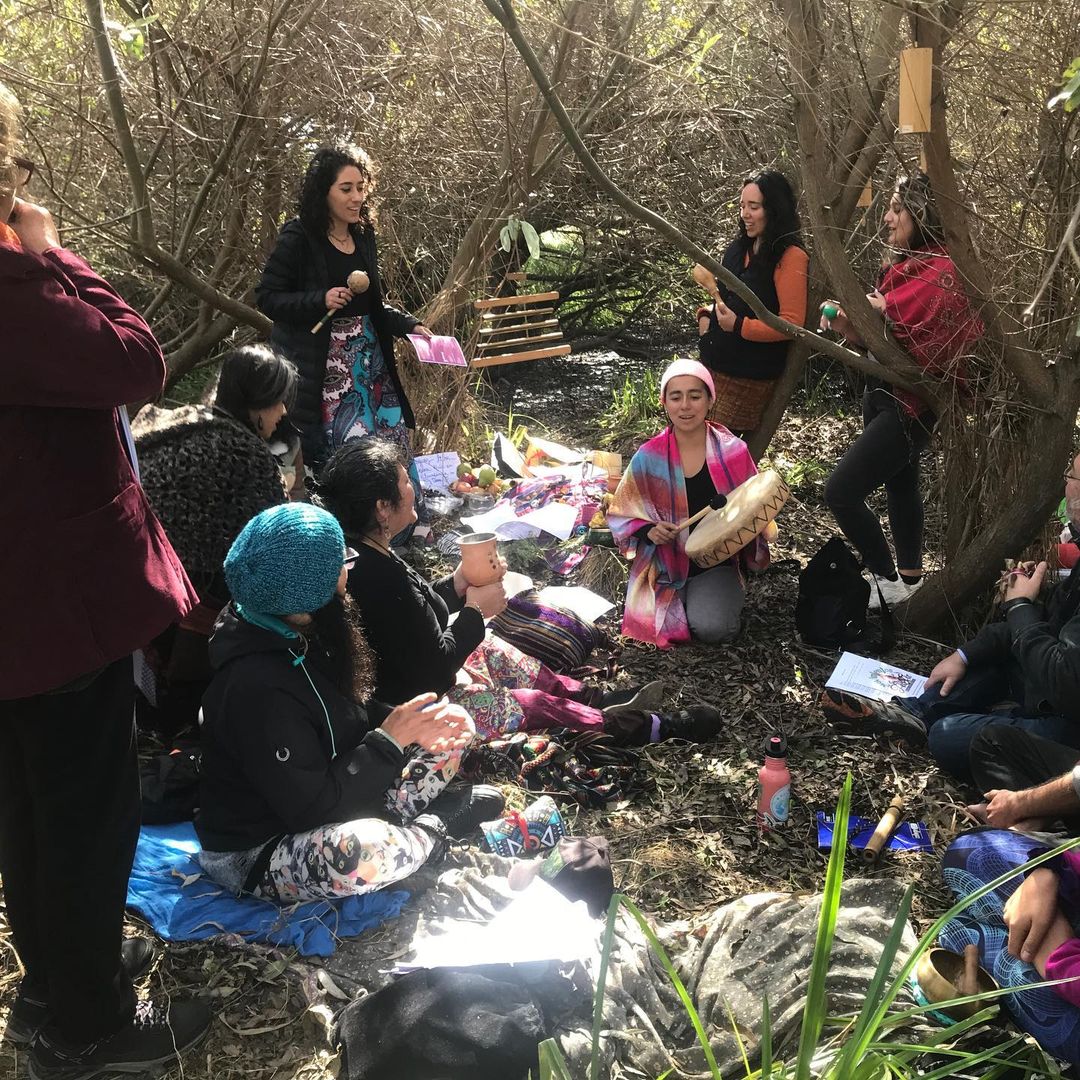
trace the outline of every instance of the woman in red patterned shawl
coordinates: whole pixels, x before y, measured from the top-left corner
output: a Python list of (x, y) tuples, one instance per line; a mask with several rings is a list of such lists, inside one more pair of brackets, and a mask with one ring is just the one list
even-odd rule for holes
[[(863, 432), (843, 456), (824, 488), (826, 501), (843, 533), (854, 544), (888, 604), (902, 603), (921, 584), (923, 559), (923, 505), (919, 484), (919, 456), (929, 443), (936, 418), (929, 405), (914, 393), (869, 379), (863, 397)], [(900, 181), (884, 217), (890, 256), (868, 301), (882, 315), (886, 330), (926, 373), (961, 388), (965, 382), (965, 356), (983, 329), (965, 294), (954, 265), (945, 248), (943, 232), (927, 176), (920, 173)], [(886, 488), (889, 523), (896, 555), (895, 563), (876, 514), (866, 504), (867, 496), (882, 485)], [(862, 342), (842, 309), (830, 320), (822, 317), (822, 329), (831, 328), (857, 347)], [(876, 589), (871, 595), (871, 607), (877, 604)]]

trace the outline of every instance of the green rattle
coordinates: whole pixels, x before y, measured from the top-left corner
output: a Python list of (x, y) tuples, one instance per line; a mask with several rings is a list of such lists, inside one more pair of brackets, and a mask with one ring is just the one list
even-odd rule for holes
[(827, 303), (822, 306), (822, 314), (826, 320), (831, 321), (836, 318), (839, 312), (839, 308), (834, 303)]

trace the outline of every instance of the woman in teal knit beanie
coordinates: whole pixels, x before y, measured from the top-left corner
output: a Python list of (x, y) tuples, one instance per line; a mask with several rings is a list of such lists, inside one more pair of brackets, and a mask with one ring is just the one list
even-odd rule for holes
[(362, 894), (404, 879), (443, 849), (448, 836), (458, 837), (503, 811), (503, 798), (496, 788), (464, 785), (445, 791), (476, 731), (467, 712), (427, 693), (393, 708), (371, 700), (373, 662), (345, 584), (356, 553), (347, 548), (338, 521), (324, 509), (293, 502), (262, 511), (245, 526), (230, 549), (223, 568), (233, 601), (222, 613), (209, 648), (215, 674), (203, 701), (201, 805), (196, 821), (205, 872), (222, 885), (284, 902)]

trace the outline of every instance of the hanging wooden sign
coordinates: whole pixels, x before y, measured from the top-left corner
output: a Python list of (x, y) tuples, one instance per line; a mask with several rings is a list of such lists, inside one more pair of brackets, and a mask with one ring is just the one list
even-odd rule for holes
[(858, 199), (856, 204), (858, 208), (867, 208), (872, 205), (873, 197), (872, 181), (868, 179)]
[(899, 73), (899, 118), (898, 129), (901, 134), (925, 133), (930, 131), (930, 123), (933, 65), (933, 48), (916, 48), (904, 49), (900, 54)]

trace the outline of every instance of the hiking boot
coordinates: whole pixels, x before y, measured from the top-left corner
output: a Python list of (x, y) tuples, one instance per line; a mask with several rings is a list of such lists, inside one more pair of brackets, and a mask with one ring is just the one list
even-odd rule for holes
[(172, 1001), (167, 1006), (148, 1001), (138, 1002), (134, 1018), (114, 1036), (85, 1046), (75, 1047), (62, 1043), (47, 1032), (39, 1033), (32, 1044), (27, 1064), (27, 1074), (30, 1080), (92, 1080), (115, 1073), (140, 1073), (174, 1062), (181, 1053), (195, 1045), (205, 1036), (211, 1021), (210, 1011), (202, 1001)]
[[(33, 1038), (51, 1019), (51, 1008), (49, 1002), (31, 992), (19, 994), (11, 1008), (3, 1038), (5, 1042), (17, 1046), (28, 1045)], [(148, 970), (156, 954), (154, 943), (144, 938), (133, 937), (124, 940), (121, 947), (121, 964), (129, 978), (134, 981)]]
[(838, 690), (824, 689), (819, 703), (828, 722), (852, 727), (863, 733), (899, 736), (919, 744), (926, 742), (927, 728), (923, 720), (904, 706), (899, 698), (895, 698), (883, 703)]
[(656, 711), (663, 703), (663, 683), (658, 679), (642, 685), (622, 690), (608, 691), (603, 694), (600, 706), (605, 716), (615, 716), (627, 711)]
[(723, 722), (720, 712), (713, 707), (701, 703), (668, 715), (660, 714), (659, 740), (679, 739), (691, 742), (704, 742), (710, 740), (719, 732)]
[(459, 784), (447, 788), (428, 805), (424, 812), (424, 816), (434, 816), (442, 822), (448, 836), (454, 839), (461, 839), (473, 831), (483, 822), (500, 817), (505, 809), (505, 800), (498, 788), (487, 784)]

